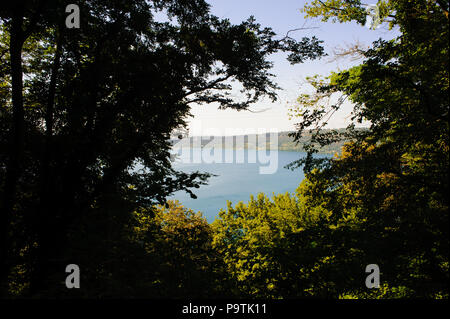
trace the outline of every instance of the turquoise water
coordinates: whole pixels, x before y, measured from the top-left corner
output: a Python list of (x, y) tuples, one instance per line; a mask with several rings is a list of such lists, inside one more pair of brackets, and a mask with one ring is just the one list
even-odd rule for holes
[[(185, 154), (175, 161), (173, 165), (175, 169), (187, 172), (200, 171), (219, 175), (210, 177), (208, 185), (202, 186), (198, 189), (193, 189), (198, 199), (193, 199), (185, 192), (177, 192), (168, 199), (178, 199), (184, 206), (203, 213), (209, 222), (213, 221), (221, 209), (226, 209), (228, 200), (235, 205), (240, 201), (247, 202), (252, 194), (263, 192), (271, 197), (273, 193), (294, 192), (304, 177), (302, 169), (290, 170), (283, 167), (301, 157), (306, 153), (283, 151), (229, 150), (235, 159), (230, 163), (206, 163), (203, 159), (200, 164), (200, 157), (206, 158), (207, 162), (213, 162), (199, 149), (191, 149), (191, 154)], [(268, 172), (274, 172), (271, 174), (261, 174), (261, 170)], [(223, 162), (226, 155), (222, 153), (222, 160), (218, 161)], [(195, 157), (198, 163), (191, 163)]]

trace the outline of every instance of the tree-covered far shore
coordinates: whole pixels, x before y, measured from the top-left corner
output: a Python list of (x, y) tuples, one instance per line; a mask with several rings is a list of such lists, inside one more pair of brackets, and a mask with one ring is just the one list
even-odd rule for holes
[[(278, 132), (259, 134), (233, 135), (231, 136), (199, 136), (185, 137), (181, 139), (177, 138), (171, 139), (171, 143), (178, 149), (183, 148), (194, 148), (199, 147), (203, 148), (218, 149), (249, 150), (271, 150), (304, 152), (306, 150), (305, 146), (311, 142), (312, 132), (305, 132), (298, 142), (292, 135), (295, 131), (286, 131), (284, 132)], [(342, 146), (349, 140), (343, 140), (321, 147), (317, 152), (327, 154), (339, 154), (342, 150)], [(322, 132), (331, 131), (331, 129), (323, 129)], [(337, 130), (343, 132), (347, 129), (343, 128)], [(359, 129), (364, 131), (364, 128)]]

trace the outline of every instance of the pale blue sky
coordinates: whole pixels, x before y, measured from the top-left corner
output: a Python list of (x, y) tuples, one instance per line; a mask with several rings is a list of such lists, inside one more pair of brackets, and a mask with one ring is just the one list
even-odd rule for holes
[[(208, 135), (225, 135), (227, 128), (239, 128), (244, 129), (253, 128), (280, 131), (293, 130), (296, 120), (288, 121), (288, 107), (294, 103), (301, 90), (300, 88), (306, 77), (316, 74), (328, 75), (332, 71), (347, 68), (353, 64), (358, 63), (345, 60), (330, 62), (330, 56), (296, 65), (290, 65), (285, 54), (275, 54), (270, 59), (275, 63), (272, 72), (276, 75), (275, 82), (283, 89), (278, 92), (279, 97), (278, 102), (262, 101), (251, 108), (254, 110), (269, 109), (260, 113), (252, 113), (247, 111), (219, 110), (213, 105), (194, 106), (192, 110), (194, 117), (191, 125), (196, 131), (209, 130)], [(346, 23), (342, 24), (329, 22), (325, 23), (317, 19), (304, 19), (303, 14), (299, 11), (307, 1), (295, 0), (207, 0), (211, 5), (211, 12), (218, 17), (230, 19), (232, 23), (239, 23), (253, 14), (260, 25), (271, 27), (281, 38), (290, 30), (302, 27), (307, 27), (312, 29), (298, 31), (290, 34), (291, 37), (300, 39), (304, 36), (315, 36), (324, 42), (325, 51), (330, 54), (334, 48), (357, 41), (368, 46), (374, 41), (380, 38), (389, 39), (397, 35), (398, 31), (393, 31), (384, 26), (374, 30), (352, 23)], [(347, 104), (342, 112), (336, 113), (330, 122), (329, 127), (344, 127), (348, 122), (351, 105)], [(376, 0), (368, 0), (368, 4), (376, 3)]]

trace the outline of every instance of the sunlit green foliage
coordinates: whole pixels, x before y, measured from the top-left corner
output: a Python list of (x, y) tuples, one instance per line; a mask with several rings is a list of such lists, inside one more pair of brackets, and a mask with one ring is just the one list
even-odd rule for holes
[[(180, 189), (190, 193), (206, 181), (207, 174), (175, 172), (170, 163), (170, 132), (185, 126), (191, 103), (218, 103), (223, 108), (244, 109), (264, 96), (274, 99), (277, 86), (271, 81), (269, 55), (279, 51), (290, 53), (289, 60), (294, 63), (323, 55), (318, 39), (305, 38), (298, 42), (288, 37), (276, 41), (272, 29), (262, 27), (252, 18), (237, 25), (210, 15), (205, 1), (148, 1), (108, 2), (91, 0), (82, 6), (83, 26), (77, 32), (67, 31), (59, 24), (64, 12), (61, 1), (37, 9), (35, 1), (17, 1), (0, 9), (0, 103), (0, 208), (0, 289), (5, 296), (58, 297), (167, 297), (350, 298), (448, 298), (449, 266), (448, 174), (449, 154), (448, 118), (449, 98), (448, 1), (406, 0), (377, 1), (380, 17), (401, 32), (391, 41), (378, 40), (362, 54), (362, 64), (324, 78), (312, 77), (308, 80), (317, 92), (301, 95), (291, 114), (300, 120), (294, 138), (299, 141), (311, 129), (306, 158), (290, 165), (294, 168), (303, 164), (306, 177), (294, 194), (260, 195), (246, 203), (230, 204), (210, 226), (201, 215), (173, 202), (161, 207), (168, 195)], [(325, 21), (366, 23), (367, 9), (359, 0), (314, 0), (303, 8), (308, 17), (320, 17)], [(354, 104), (353, 121), (369, 121), (370, 129), (322, 130), (328, 119), (347, 99)], [(64, 266), (76, 262), (83, 268), (83, 289), (70, 291), (64, 287)], [(368, 290), (365, 286), (367, 264), (380, 265), (381, 287)], [(312, 156), (321, 148), (346, 141), (341, 155), (330, 158)], [(230, 81), (240, 82), (247, 99), (232, 99)], [(162, 10), (167, 13), (167, 22), (157, 22), (153, 17)]]
[(197, 297), (210, 298), (227, 296), (230, 287), (226, 278), (223, 261), (218, 253), (212, 246), (213, 232), (211, 226), (201, 214), (185, 208), (177, 202), (169, 201), (167, 206), (159, 206), (156, 211), (154, 217), (145, 212), (135, 212), (136, 222), (133, 233), (133, 241), (140, 243), (145, 249), (149, 269), (140, 274), (143, 280), (147, 282), (147, 288), (157, 291), (157, 297), (174, 298)]
[[(449, 88), (448, 1), (378, 1), (381, 14), (400, 30), (401, 36), (391, 41), (377, 40), (370, 49), (361, 53), (364, 59), (361, 64), (348, 70), (332, 73), (328, 78), (312, 77), (308, 81), (317, 91), (313, 94), (301, 94), (291, 116), (300, 118), (297, 134), (291, 134), (299, 141), (306, 130), (312, 129), (312, 139), (305, 148), (309, 156), (289, 166), (293, 168), (303, 164), (307, 177), (294, 195), (275, 195), (272, 200), (261, 194), (246, 205), (240, 203), (224, 212), (214, 224), (215, 231), (214, 244), (221, 251), (230, 272), (245, 296), (277, 298), (302, 297), (365, 298), (448, 298), (449, 267), (448, 172), (449, 159), (448, 130)], [(303, 9), (310, 16), (342, 22), (353, 21), (364, 24), (367, 13), (360, 1), (313, 1)], [(370, 121), (369, 130), (357, 130), (352, 124), (347, 131), (322, 129), (331, 115), (341, 107), (346, 99), (354, 103), (353, 120), (357, 122)], [(365, 286), (365, 266), (377, 263), (381, 272), (381, 288), (368, 290)], [(318, 148), (347, 139), (341, 155), (331, 158), (315, 158)]]
[[(361, 222), (359, 234), (352, 234), (357, 241), (346, 241), (344, 245), (349, 249), (357, 249), (364, 252), (367, 263), (378, 263), (389, 286), (411, 288), (416, 296), (448, 295), (449, 268), (448, 169), (449, 165), (448, 104), (449, 87), (448, 1), (389, 1), (388, 5), (392, 13), (391, 24), (399, 29), (402, 34), (392, 41), (377, 40), (370, 49), (362, 53), (364, 59), (361, 64), (348, 70), (334, 73), (325, 80), (310, 80), (311, 84), (318, 90), (313, 96), (302, 96), (297, 107), (297, 114), (301, 113), (302, 121), (299, 125), (298, 137), (309, 127), (316, 125), (315, 144), (327, 145), (344, 137), (353, 141), (346, 146), (342, 157), (324, 162), (315, 161), (312, 156), (317, 150), (315, 145), (310, 146), (308, 157), (297, 164), (305, 163), (305, 171), (319, 170), (309, 176), (310, 180), (317, 184), (330, 200), (323, 201), (336, 218), (342, 218), (351, 212)], [(320, 132), (320, 122), (340, 107), (344, 98), (354, 103), (353, 118), (356, 122), (369, 121), (370, 129), (366, 131), (356, 131), (351, 125), (345, 135), (338, 131), (333, 134)], [(307, 9), (312, 17), (324, 14), (336, 16), (340, 22), (351, 20), (362, 21), (349, 9), (360, 10), (360, 4), (349, 1), (337, 1), (332, 4), (342, 9), (335, 11), (329, 9), (330, 2), (314, 1)], [(333, 94), (342, 97), (327, 107), (322, 102)], [(344, 18), (338, 18), (344, 8), (348, 15)]]

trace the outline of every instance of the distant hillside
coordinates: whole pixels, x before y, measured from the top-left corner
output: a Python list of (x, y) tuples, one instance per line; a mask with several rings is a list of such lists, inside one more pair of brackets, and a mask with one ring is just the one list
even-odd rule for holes
[[(269, 133), (265, 138), (263, 134), (254, 134), (234, 136), (195, 137), (185, 138), (181, 140), (173, 139), (171, 143), (186, 147), (194, 147), (205, 146), (228, 149), (264, 149), (264, 148), (261, 144), (265, 142), (266, 149), (288, 151), (304, 151), (303, 146), (306, 143), (310, 140), (311, 136), (310, 132), (306, 132), (297, 145), (294, 141), (292, 137), (288, 137), (290, 132), (280, 132), (278, 135), (278, 140), (270, 140)], [(344, 141), (332, 144), (322, 148), (319, 153), (331, 154), (336, 153), (340, 154)]]
[[(311, 134), (309, 132), (305, 132), (303, 136), (297, 145), (293, 140), (293, 138), (288, 136), (289, 132), (280, 132), (278, 136), (278, 149), (285, 151), (304, 151), (303, 145), (309, 142), (311, 138)], [(331, 154), (336, 153), (340, 154), (342, 146), (346, 142), (342, 142), (336, 143), (323, 147), (320, 151), (320, 153), (327, 153)]]

